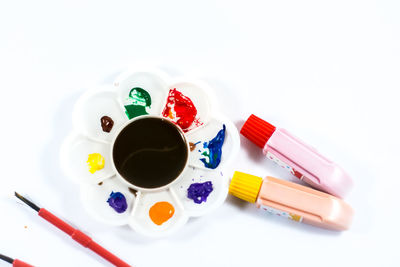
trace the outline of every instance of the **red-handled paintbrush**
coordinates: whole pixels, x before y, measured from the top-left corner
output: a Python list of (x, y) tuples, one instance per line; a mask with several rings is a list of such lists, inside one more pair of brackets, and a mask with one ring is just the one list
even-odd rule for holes
[(67, 234), (72, 237), (72, 239), (79, 243), (83, 246), (91, 250), (111, 263), (116, 266), (121, 267), (130, 267), (130, 265), (120, 259), (110, 252), (105, 249), (101, 246), (95, 242), (87, 235), (77, 229), (74, 228), (59, 218), (54, 215), (50, 212), (43, 208), (38, 207), (37, 205), (25, 198), (16, 192), (15, 191), (15, 196), (26, 204), (33, 209), (38, 212), (38, 215), (46, 220)]
[(35, 267), (22, 261), (17, 259), (13, 259), (7, 256), (0, 254), (0, 259), (5, 261), (11, 264), (12, 264), (13, 267)]

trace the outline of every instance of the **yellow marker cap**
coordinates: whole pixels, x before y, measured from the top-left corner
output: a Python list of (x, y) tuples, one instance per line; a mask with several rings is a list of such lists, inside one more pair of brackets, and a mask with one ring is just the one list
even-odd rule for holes
[(256, 200), (262, 184), (262, 178), (260, 177), (236, 171), (233, 176), (229, 188), (229, 193), (239, 198), (249, 202), (254, 203)]

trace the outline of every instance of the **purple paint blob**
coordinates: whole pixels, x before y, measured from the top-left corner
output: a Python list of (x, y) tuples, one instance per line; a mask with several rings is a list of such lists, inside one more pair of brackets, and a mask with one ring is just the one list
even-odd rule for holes
[(213, 190), (213, 186), (211, 181), (206, 181), (208, 182), (200, 183), (195, 183), (191, 184), (187, 190), (188, 194), (187, 195), (188, 198), (193, 200), (196, 204), (201, 204), (202, 202), (206, 202), (209, 195)]
[(111, 207), (118, 213), (122, 213), (126, 211), (128, 205), (125, 197), (122, 193), (118, 192), (111, 192), (111, 193), (107, 201), (110, 207)]

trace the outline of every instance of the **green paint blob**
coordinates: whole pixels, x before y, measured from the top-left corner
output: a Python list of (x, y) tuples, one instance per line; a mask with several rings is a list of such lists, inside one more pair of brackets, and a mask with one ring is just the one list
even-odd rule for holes
[(147, 110), (146, 112), (146, 107), (150, 107), (151, 105), (151, 98), (149, 93), (145, 90), (139, 87), (135, 87), (129, 92), (129, 96), (126, 100), (127, 105), (124, 105), (125, 109), (125, 112), (128, 118), (131, 119), (138, 116), (148, 114)]

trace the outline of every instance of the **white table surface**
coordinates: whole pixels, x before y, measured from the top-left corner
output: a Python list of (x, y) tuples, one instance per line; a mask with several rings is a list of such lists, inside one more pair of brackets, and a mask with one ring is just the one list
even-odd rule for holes
[[(1, 129), (0, 253), (24, 260), (38, 266), (111, 266), (94, 254), (90, 253), (16, 201), (12, 195), (15, 190), (28, 195), (38, 203), (77, 226), (123, 259), (136, 266), (366, 266), (398, 266), (400, 205), (399, 153), (400, 149), (399, 104), (400, 76), (400, 1), (201, 1), (1, 1), (0, 6), (0, 102)], [(60, 173), (58, 158), (60, 144), (70, 130), (72, 105), (85, 90), (96, 84), (112, 81), (116, 74), (128, 66), (142, 63), (157, 66), (171, 75), (190, 75), (208, 82), (216, 91), (221, 108), (238, 127), (252, 113), (292, 132), (344, 167), (355, 180), (355, 188), (345, 199), (357, 211), (351, 230), (337, 233), (264, 215), (251, 205), (230, 197), (219, 209), (203, 217), (191, 220), (173, 236), (157, 240), (148, 240), (138, 236), (127, 227), (109, 227), (92, 220), (80, 206), (78, 187)], [(261, 176), (272, 175), (285, 179), (291, 179), (265, 158), (257, 148), (242, 138), (242, 145), (233, 169)], [(9, 266), (1, 261), (0, 266)]]

